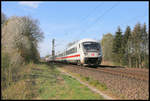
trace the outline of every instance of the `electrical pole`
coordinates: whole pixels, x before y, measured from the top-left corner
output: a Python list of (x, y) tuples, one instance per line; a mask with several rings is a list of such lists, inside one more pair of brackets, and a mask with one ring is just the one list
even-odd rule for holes
[(54, 62), (55, 56), (55, 51), (54, 46), (55, 48), (55, 42), (54, 44), (55, 40), (54, 38), (52, 41), (52, 58)]

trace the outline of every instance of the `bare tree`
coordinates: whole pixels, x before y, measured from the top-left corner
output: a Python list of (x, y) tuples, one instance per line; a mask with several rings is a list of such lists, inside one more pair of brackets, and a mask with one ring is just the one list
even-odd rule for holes
[[(22, 17), (12, 16), (7, 20), (7, 24), (4, 24), (2, 28), (2, 38), (1, 40), (2, 44), (3, 60), (2, 59), (3, 65), (2, 69), (3, 74), (7, 74), (8, 75), (4, 75), (3, 78), (7, 78), (9, 79), (5, 82), (11, 82), (12, 80), (16, 80), (13, 78), (17, 78), (17, 75), (21, 69), (22, 65), (31, 61), (36, 61), (40, 58), (39, 53), (37, 49), (37, 43), (42, 40), (43, 36), (43, 34), (39, 27), (38, 22), (37, 20), (34, 20), (29, 17)], [(8, 56), (8, 59), (5, 59), (6, 55), (5, 54), (9, 55)], [(9, 64), (7, 65), (8, 69), (6, 69), (5, 63)], [(9, 61), (6, 60), (10, 59), (9, 60)]]
[(5, 24), (3, 23), (6, 22), (7, 18), (5, 14), (2, 12), (1, 15), (1, 24)]
[(103, 37), (101, 41), (102, 49), (103, 53), (104, 61), (112, 61), (113, 60), (112, 47), (113, 43), (112, 45), (113, 41), (113, 37), (114, 38), (112, 34), (110, 33), (103, 35)]
[(27, 16), (21, 17), (14, 16), (9, 19), (7, 25), (6, 24), (2, 30), (2, 46), (8, 53), (12, 53), (13, 52), (9, 50), (12, 50), (17, 51), (23, 58), (28, 60), (29, 59), (34, 59), (38, 53), (37, 48), (37, 43), (42, 40), (43, 36), (43, 34), (40, 29), (38, 25), (38, 21), (36, 20), (31, 19), (30, 17), (25, 17)]

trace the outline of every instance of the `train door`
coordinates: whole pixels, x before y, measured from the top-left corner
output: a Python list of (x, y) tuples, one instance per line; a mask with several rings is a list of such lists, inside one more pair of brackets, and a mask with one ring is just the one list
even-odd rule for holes
[(81, 65), (81, 48), (80, 44), (81, 43), (77, 44), (77, 53), (79, 56), (77, 60), (77, 65)]
[(79, 45), (80, 49), (79, 47), (80, 53), (80, 63), (83, 64), (84, 64), (84, 54), (83, 47), (81, 43), (79, 43)]

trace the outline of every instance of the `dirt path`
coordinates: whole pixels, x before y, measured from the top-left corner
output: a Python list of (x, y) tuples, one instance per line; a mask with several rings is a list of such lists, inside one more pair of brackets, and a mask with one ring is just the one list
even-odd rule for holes
[(140, 99), (144, 100), (149, 98), (149, 81), (145, 81), (129, 78), (123, 76), (115, 75), (111, 74), (98, 71), (93, 71), (86, 68), (78, 68), (78, 66), (66, 65), (61, 66), (63, 67), (59, 67), (62, 68), (72, 73), (76, 73), (81, 75), (82, 76), (86, 77), (90, 77), (94, 79), (99, 81), (100, 82), (105, 84), (112, 93), (121, 99), (132, 99), (132, 100), (136, 99)]
[(79, 81), (80, 83), (86, 86), (93, 91), (104, 97), (106, 99), (113, 100), (115, 99), (103, 93), (97, 89), (82, 81), (78, 78), (70, 74), (63, 69), (61, 68), (56, 68), (63, 73), (72, 77)]

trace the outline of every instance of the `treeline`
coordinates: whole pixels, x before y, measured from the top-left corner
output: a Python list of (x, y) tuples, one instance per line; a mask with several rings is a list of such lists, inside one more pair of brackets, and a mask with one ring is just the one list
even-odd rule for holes
[(17, 81), (19, 78), (19, 73), (24, 67), (24, 66), (30, 62), (38, 62), (38, 61), (40, 57), (39, 53), (37, 49), (37, 43), (43, 39), (43, 33), (39, 27), (39, 22), (36, 20), (35, 20), (28, 16), (13, 16), (9, 18), (8, 19), (4, 13), (2, 13), (1, 16), (1, 27), (2, 31), (1, 46), (2, 55), (1, 60), (2, 63), (1, 68), (1, 85), (2, 89), (6, 88), (8, 86), (12, 84), (10, 83)]
[(108, 61), (114, 63), (114, 64), (128, 67), (143, 68), (149, 68), (149, 34), (147, 30), (146, 24), (145, 23), (143, 24), (137, 23), (134, 27), (132, 31), (130, 27), (131, 26), (127, 26), (125, 31), (124, 34), (119, 26), (115, 34), (116, 35), (113, 35), (110, 33), (103, 35), (103, 37), (101, 41), (102, 48), (103, 54), (103, 59), (104, 61)]

